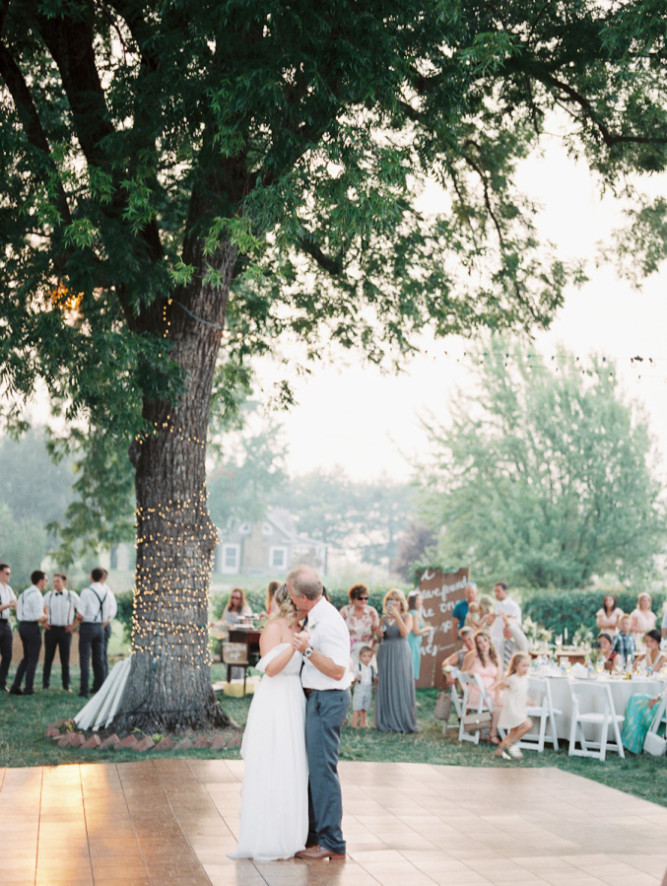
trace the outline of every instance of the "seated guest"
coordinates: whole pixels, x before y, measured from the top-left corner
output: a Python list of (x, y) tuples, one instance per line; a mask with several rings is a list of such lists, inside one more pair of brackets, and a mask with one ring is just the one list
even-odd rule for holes
[(655, 707), (665, 695), (666, 689), (662, 696), (633, 695), (630, 699), (626, 708), (621, 734), (622, 745), (632, 753), (638, 754), (642, 752), (645, 740), (655, 714)]
[(237, 625), (243, 618), (252, 616), (252, 611), (250, 607), (247, 603), (244, 591), (240, 588), (234, 588), (231, 593), (228, 601), (223, 611), (221, 621), (227, 625)]
[(603, 597), (602, 608), (597, 611), (596, 616), (596, 625), (599, 630), (605, 632), (613, 637), (617, 633), (619, 620), (623, 614), (622, 610), (617, 605), (617, 601), (614, 595), (608, 594)]
[(655, 628), (657, 617), (655, 613), (651, 611), (651, 598), (649, 594), (644, 592), (639, 594), (637, 598), (637, 606), (630, 615), (631, 622), (630, 627), (634, 635), (635, 642), (637, 646), (641, 643), (643, 636), (646, 632)]
[(643, 663), (647, 669), (658, 671), (664, 666), (667, 666), (667, 653), (663, 653), (660, 648), (661, 638), (660, 630), (654, 629), (646, 632), (644, 636), (645, 651), (640, 653), (637, 657), (636, 663)]
[(626, 667), (633, 662), (637, 651), (635, 639), (630, 627), (631, 623), (631, 619), (629, 615), (623, 615), (620, 620), (619, 625), (619, 631), (613, 639), (612, 650), (620, 659), (622, 666)]
[[(488, 693), (490, 702), (493, 706), (491, 727), (489, 740), (494, 744), (498, 744), (497, 723), (500, 709), (497, 700), (495, 692), (491, 692), (493, 686), (501, 678), (502, 674), (499, 657), (488, 632), (483, 630), (477, 632), (474, 637), (475, 652), (469, 652), (465, 657), (462, 670), (473, 675), (479, 675)], [(480, 693), (475, 685), (470, 685), (468, 691), (468, 703), (470, 710), (479, 704)]]
[[(466, 626), (459, 631), (459, 636), (463, 646), (444, 660), (442, 664), (443, 671), (447, 668), (454, 668), (463, 669), (463, 663), (466, 655), (470, 652), (474, 652), (475, 648), (474, 639), (474, 632), (471, 628)], [(448, 685), (452, 685), (456, 680), (450, 674), (446, 673), (446, 680), (452, 678)]]
[(598, 645), (603, 657), (603, 668), (608, 671), (613, 671), (617, 654), (613, 649), (613, 643), (612, 638), (608, 633), (604, 632), (598, 635)]

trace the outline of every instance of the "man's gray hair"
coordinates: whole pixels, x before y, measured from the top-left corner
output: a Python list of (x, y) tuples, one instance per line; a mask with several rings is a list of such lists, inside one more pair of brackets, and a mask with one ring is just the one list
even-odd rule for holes
[(291, 569), (286, 578), (286, 582), (291, 591), (297, 596), (304, 596), (310, 600), (315, 600), (323, 594), (323, 584), (318, 572), (312, 567), (308, 565), (298, 565)]

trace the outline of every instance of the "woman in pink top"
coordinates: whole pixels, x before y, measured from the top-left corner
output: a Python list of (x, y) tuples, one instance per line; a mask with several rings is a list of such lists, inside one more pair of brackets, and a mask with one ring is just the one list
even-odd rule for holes
[[(468, 653), (462, 669), (473, 675), (479, 675), (488, 693), (490, 702), (493, 706), (490, 739), (493, 744), (498, 744), (497, 729), (497, 723), (499, 712), (495, 692), (491, 693), (491, 688), (498, 680), (502, 673), (499, 658), (496, 650), (487, 631), (481, 630), (475, 634), (475, 651)], [(476, 686), (470, 685), (468, 691), (468, 702), (471, 707), (478, 705), (480, 693)]]
[(365, 644), (375, 651), (376, 635), (379, 630), (380, 620), (377, 610), (368, 604), (369, 594), (368, 587), (364, 584), (355, 584), (350, 588), (348, 594), (351, 603), (342, 607), (340, 613), (347, 625), (350, 634), (351, 654), (354, 666), (359, 662), (359, 651)]
[(618, 624), (623, 612), (617, 605), (617, 601), (614, 595), (608, 594), (604, 596), (602, 608), (596, 614), (596, 623), (598, 630), (608, 633), (613, 637), (618, 632)]
[(651, 611), (651, 598), (649, 594), (644, 592), (639, 594), (637, 600), (637, 607), (631, 614), (631, 630), (634, 634), (635, 640), (638, 646), (643, 644), (643, 637), (645, 633), (655, 628), (657, 615)]

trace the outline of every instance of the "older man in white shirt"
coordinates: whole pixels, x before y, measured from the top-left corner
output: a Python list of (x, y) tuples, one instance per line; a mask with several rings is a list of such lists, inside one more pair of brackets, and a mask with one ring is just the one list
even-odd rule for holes
[(346, 846), (342, 833), (342, 794), (337, 770), (341, 729), (350, 704), (350, 640), (348, 628), (340, 613), (324, 598), (321, 577), (311, 566), (297, 566), (286, 576), (290, 596), (300, 615), (307, 617), (302, 631), (293, 637), (293, 647), (304, 655), (301, 679), (307, 698), (306, 713), (306, 745), (308, 758), (310, 797), (308, 846), (296, 856), (312, 860), (344, 860), (346, 855)]

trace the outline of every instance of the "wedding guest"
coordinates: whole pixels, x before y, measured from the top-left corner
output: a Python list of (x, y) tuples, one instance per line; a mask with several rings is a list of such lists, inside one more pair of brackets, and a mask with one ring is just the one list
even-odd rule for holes
[(644, 694), (636, 694), (631, 697), (626, 707), (621, 734), (621, 740), (624, 747), (631, 752), (637, 754), (642, 752), (646, 737), (655, 715), (654, 707), (661, 701), (662, 696), (651, 697)]
[(464, 589), (464, 598), (456, 603), (452, 612), (452, 626), (453, 638), (452, 642), (456, 642), (459, 632), (465, 625), (470, 603), (476, 599), (477, 591), (477, 585), (473, 582), (469, 582)]
[(407, 639), (410, 646), (413, 666), (414, 679), (418, 681), (420, 672), (421, 660), (421, 648), (423, 635), (428, 633), (432, 630), (432, 626), (425, 623), (423, 617), (423, 601), (421, 593), (414, 591), (408, 595), (408, 605), (409, 615), (411, 619), (411, 629)]
[(16, 609), (17, 602), (16, 597), (8, 582), (11, 574), (10, 564), (0, 563), (0, 691), (9, 691), (6, 684), (13, 653), (13, 633), (9, 622), (10, 612)]
[(353, 670), (353, 679), (354, 687), (352, 704), (353, 710), (351, 727), (367, 728), (367, 712), (371, 709), (373, 690), (377, 677), (375, 669), (371, 663), (374, 655), (373, 650), (370, 646), (362, 646), (359, 652), (359, 661)]
[(364, 584), (358, 583), (351, 586), (348, 592), (350, 603), (341, 608), (340, 613), (347, 626), (350, 635), (352, 663), (354, 667), (359, 660), (359, 652), (362, 646), (366, 645), (375, 648), (376, 635), (379, 629), (380, 619), (377, 610), (368, 604), (369, 596), (369, 588)]
[(615, 661), (617, 657), (616, 651), (614, 651), (612, 638), (608, 633), (604, 632), (598, 635), (598, 645), (603, 658), (602, 658), (604, 670), (613, 671), (615, 666)]
[(661, 633), (663, 641), (667, 640), (667, 602), (665, 605), (664, 612), (661, 624)]
[(509, 597), (508, 592), (508, 585), (504, 582), (497, 582), (493, 588), (496, 601), (494, 607), (494, 613), (495, 617), (489, 631), (491, 639), (497, 649), (502, 643), (506, 622), (503, 618), (504, 615), (513, 620), (519, 625), (521, 622), (521, 610), (518, 604)]
[(619, 630), (613, 640), (612, 647), (612, 651), (617, 655), (620, 660), (622, 665), (626, 667), (633, 662), (637, 651), (635, 639), (633, 634), (630, 629), (631, 623), (631, 619), (629, 615), (623, 615), (620, 620), (619, 625)]
[[(493, 708), (490, 734), (489, 739), (493, 744), (498, 744), (497, 727), (499, 712), (498, 700), (493, 687), (501, 674), (500, 660), (496, 649), (487, 630), (481, 630), (474, 635), (474, 652), (468, 653), (464, 661), (462, 670), (474, 675), (479, 675), (486, 690)], [(468, 694), (469, 709), (478, 706), (480, 699), (480, 692), (474, 684), (469, 687)]]
[(221, 621), (227, 626), (239, 624), (243, 618), (252, 617), (252, 611), (246, 600), (245, 592), (240, 588), (234, 588), (232, 591), (222, 614)]
[(107, 600), (107, 610), (108, 616), (103, 625), (104, 634), (103, 657), (105, 673), (105, 679), (109, 672), (108, 649), (112, 631), (112, 622), (117, 613), (117, 604), (116, 599), (107, 582), (108, 572), (106, 569), (102, 569), (102, 578), (101, 583), (105, 591)]
[(110, 611), (110, 600), (103, 585), (104, 570), (97, 566), (90, 573), (91, 584), (81, 592), (77, 614), (72, 630), (79, 629), (80, 697), (89, 698), (89, 678), (91, 658), (92, 658), (93, 678), (92, 692), (97, 693), (107, 676), (104, 665), (104, 623), (108, 620)]
[(637, 657), (636, 664), (642, 663), (648, 669), (655, 671), (659, 671), (662, 667), (667, 666), (667, 653), (663, 653), (660, 648), (661, 638), (660, 630), (654, 629), (646, 632), (644, 639), (645, 651), (640, 653)]
[(459, 636), (462, 643), (462, 647), (443, 660), (442, 666), (446, 679), (446, 683), (450, 686), (454, 684), (455, 678), (448, 672), (444, 670), (447, 668), (457, 668), (460, 670), (464, 669), (464, 662), (465, 658), (468, 653), (475, 654), (474, 632), (471, 628), (466, 626), (459, 631)]
[(533, 724), (526, 712), (526, 705), (531, 702), (528, 698), (528, 672), (530, 664), (530, 656), (523, 652), (518, 652), (512, 656), (506, 677), (494, 685), (495, 692), (503, 688), (503, 703), (500, 713), (498, 724), (501, 728), (507, 731), (505, 738), (501, 740), (494, 755), (505, 759), (520, 758), (524, 755), (517, 746), (521, 738), (531, 730)]
[(641, 643), (643, 635), (648, 631), (654, 629), (656, 624), (657, 616), (651, 609), (651, 596), (647, 593), (643, 592), (638, 595), (637, 600), (637, 606), (630, 615), (631, 623), (630, 627), (634, 635), (636, 645)]
[(412, 661), (408, 639), (411, 628), (411, 622), (404, 593), (398, 589), (391, 589), (385, 596), (383, 602), (383, 614), (380, 621), (382, 639), (377, 655), (379, 675), (375, 709), (375, 725), (378, 730), (402, 733), (417, 733), (416, 700)]
[(275, 595), (282, 583), (273, 579), (268, 585), (266, 594), (264, 611), (260, 614), (260, 618), (266, 618), (278, 613), (279, 609), (279, 605), (275, 600)]
[(55, 573), (53, 579), (53, 589), (46, 594), (43, 601), (43, 607), (46, 618), (44, 637), (44, 644), (45, 650), (42, 683), (43, 689), (49, 689), (51, 668), (54, 660), (56, 649), (58, 649), (61, 668), (61, 675), (63, 690), (70, 692), (70, 677), (69, 666), (72, 631), (79, 602), (79, 595), (66, 588), (66, 575), (62, 573)]
[(602, 608), (597, 611), (596, 616), (596, 624), (598, 629), (605, 632), (613, 637), (617, 633), (619, 621), (624, 612), (618, 607), (616, 597), (611, 594), (606, 594), (603, 598)]
[[(40, 626), (46, 622), (46, 617), (43, 611), (43, 602), (42, 595), (47, 583), (47, 576), (42, 570), (36, 570), (31, 573), (31, 585), (19, 595), (16, 612), (19, 623), (19, 633), (23, 646), (23, 656), (17, 668), (10, 693), (16, 695), (34, 695), (34, 678), (39, 658), (42, 642)], [(25, 674), (25, 690), (21, 690), (21, 684)]]
[(478, 600), (470, 604), (466, 621), (466, 626), (472, 628), (473, 632), (483, 629), (489, 629), (495, 618), (493, 613), (494, 609), (494, 599), (488, 595), (481, 595)]

